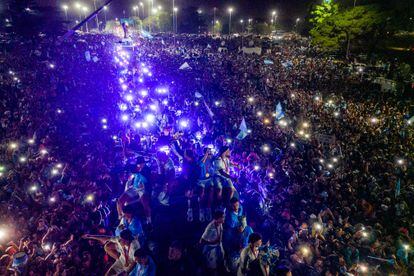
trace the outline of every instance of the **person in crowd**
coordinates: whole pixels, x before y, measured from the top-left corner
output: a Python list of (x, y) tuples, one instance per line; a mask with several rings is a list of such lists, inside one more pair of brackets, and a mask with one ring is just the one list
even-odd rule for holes
[(105, 275), (118, 275), (130, 271), (135, 265), (134, 261), (135, 259), (135, 252), (140, 249), (140, 245), (138, 241), (133, 236), (130, 230), (126, 229), (121, 232), (119, 237), (104, 236), (98, 235), (91, 235), (87, 234), (83, 235), (83, 238), (86, 239), (96, 240), (103, 244), (104, 244), (105, 250), (106, 253), (115, 260), (115, 261), (106, 273)]
[(258, 233), (252, 233), (249, 237), (249, 243), (247, 247), (243, 249), (240, 256), (240, 260), (237, 275), (240, 276), (261, 275), (266, 276), (268, 275), (268, 269), (265, 264), (261, 261), (259, 254), (259, 249), (262, 244), (262, 236)]
[(203, 247), (202, 253), (203, 255), (205, 265), (208, 270), (215, 275), (219, 275), (219, 272), (222, 271), (224, 263), (224, 251), (222, 243), (223, 231), (224, 215), (224, 211), (216, 210), (214, 214), (213, 220), (208, 224), (200, 240), (200, 243)]
[(180, 241), (172, 241), (168, 249), (168, 255), (163, 266), (164, 267), (164, 271), (163, 275), (171, 274), (172, 275), (196, 275), (197, 270), (193, 261), (191, 257), (189, 257), (183, 245)]
[(142, 204), (144, 211), (146, 219), (146, 223), (151, 223), (151, 209), (150, 204), (151, 172), (146, 163), (145, 158), (141, 156), (137, 158), (135, 170), (126, 184), (125, 192), (119, 198), (117, 203), (118, 215), (122, 218), (123, 214), (122, 211), (122, 207), (126, 204), (131, 204), (138, 201)]
[(217, 202), (222, 202), (220, 203), (226, 205), (233, 196), (235, 191), (235, 187), (234, 187), (230, 170), (231, 168), (230, 156), (231, 152), (230, 148), (227, 146), (222, 146), (219, 151), (214, 161), (215, 170), (215, 174), (214, 178), (216, 190), (216, 196)]
[(134, 256), (135, 265), (133, 269), (128, 275), (131, 276), (155, 276), (156, 274), (156, 266), (153, 260), (146, 250), (144, 249), (139, 249), (135, 251)]
[(211, 221), (212, 217), (212, 213), (211, 208), (214, 197), (213, 165), (212, 162), (212, 152), (210, 148), (206, 147), (203, 150), (203, 155), (198, 161), (199, 171), (200, 173), (197, 184), (197, 199), (199, 207), (199, 218), (200, 222), (204, 222), (206, 220)]
[(117, 227), (115, 232), (116, 236), (119, 236), (122, 231), (126, 229), (128, 229), (132, 234), (139, 242), (142, 247), (145, 243), (145, 237), (141, 222), (138, 216), (133, 208), (133, 205), (125, 205), (122, 210), (123, 214), (123, 218), (121, 219), (120, 223)]

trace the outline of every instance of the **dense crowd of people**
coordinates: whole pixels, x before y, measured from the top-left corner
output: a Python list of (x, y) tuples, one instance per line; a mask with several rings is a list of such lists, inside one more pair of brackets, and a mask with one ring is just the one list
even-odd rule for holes
[[(183, 35), (174, 37), (165, 35), (120, 41), (111, 35), (91, 34), (76, 34), (67, 41), (59, 42), (43, 37), (29, 41), (4, 35), (0, 69), (1, 90), (0, 219), (0, 275), (341, 275), (388, 274), (409, 275), (413, 268), (413, 207), (408, 204), (413, 192), (413, 154), (412, 107), (407, 99), (382, 91), (367, 78), (367, 74), (319, 52), (306, 40), (299, 38), (268, 44), (261, 55), (241, 53), (242, 39)], [(385, 76), (393, 74), (392, 65), (386, 68), (376, 68), (369, 76)], [(250, 45), (260, 43), (260, 39), (251, 39)]]

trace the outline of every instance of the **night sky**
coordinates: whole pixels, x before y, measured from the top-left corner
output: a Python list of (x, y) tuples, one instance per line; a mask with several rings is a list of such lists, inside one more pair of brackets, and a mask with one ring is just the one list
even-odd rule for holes
[[(227, 9), (229, 6), (233, 6), (235, 10), (234, 15), (235, 18), (247, 18), (249, 17), (267, 19), (271, 17), (271, 10), (278, 10), (278, 19), (285, 21), (291, 18), (304, 17), (312, 2), (316, 2), (311, 0), (280, 0), (276, 1), (260, 0), (247, 0), (229, 1), (211, 0), (207, 1), (199, 0), (176, 0), (176, 7), (182, 8), (190, 6), (199, 7), (205, 12), (212, 14), (213, 6), (218, 8), (217, 14), (223, 14), (227, 16)], [(134, 1), (128, 0), (113, 0), (112, 6), (114, 11), (121, 12), (124, 8), (126, 12), (131, 11), (131, 7), (138, 4), (141, 1), (148, 4), (147, 0), (138, 0)], [(172, 0), (167, 1), (165, 0), (154, 0), (154, 3), (162, 5), (165, 8), (172, 7)]]

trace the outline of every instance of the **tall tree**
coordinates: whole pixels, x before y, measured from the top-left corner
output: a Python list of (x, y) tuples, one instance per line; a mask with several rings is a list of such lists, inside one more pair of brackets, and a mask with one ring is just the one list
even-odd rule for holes
[(319, 46), (326, 50), (331, 51), (344, 50), (348, 59), (350, 52), (352, 42), (358, 39), (364, 40), (365, 37), (372, 39), (372, 33), (382, 27), (386, 18), (386, 14), (382, 11), (378, 5), (370, 5), (358, 6), (341, 10), (337, 4), (330, 2), (316, 6), (312, 13), (314, 17), (310, 20), (313, 24), (313, 27), (310, 32), (314, 44)]

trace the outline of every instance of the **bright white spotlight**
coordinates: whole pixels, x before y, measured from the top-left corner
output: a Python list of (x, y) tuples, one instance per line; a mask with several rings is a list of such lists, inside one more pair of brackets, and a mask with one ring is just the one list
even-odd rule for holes
[(128, 121), (129, 120), (129, 116), (127, 114), (123, 114), (121, 117), (122, 121)]
[(189, 121), (187, 120), (181, 120), (180, 122), (180, 126), (183, 128), (188, 128), (189, 126)]
[(156, 118), (155, 115), (151, 114), (147, 114), (145, 118), (145, 121), (148, 123), (154, 123)]

